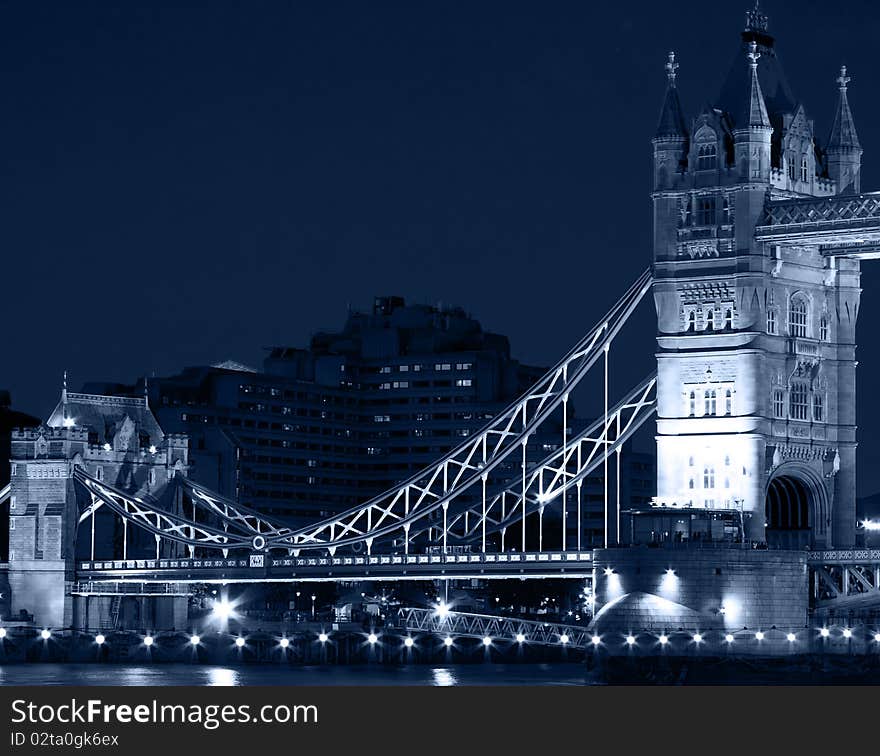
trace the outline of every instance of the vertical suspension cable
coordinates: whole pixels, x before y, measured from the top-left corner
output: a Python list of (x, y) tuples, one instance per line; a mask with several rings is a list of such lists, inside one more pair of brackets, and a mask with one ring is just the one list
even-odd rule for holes
[(609, 524), (608, 517), (608, 438), (609, 434), (608, 421), (608, 398), (609, 394), (608, 377), (608, 367), (610, 343), (606, 343), (604, 349), (604, 430), (603, 434), (604, 462), (604, 545), (606, 549), (609, 543), (608, 534), (608, 528)]
[[(621, 504), (621, 460), (622, 446), (618, 445), (616, 452), (616, 514), (615, 537), (615, 545), (621, 545), (620, 530)], [(615, 441), (619, 440), (621, 431), (621, 412), (619, 409), (616, 416), (616, 432)]]
[[(563, 399), (563, 433), (562, 456), (562, 552), (566, 551), (567, 543), (567, 470), (568, 466), (567, 453), (567, 412), (568, 394), (566, 393)], [(567, 368), (563, 372), (564, 380), (567, 373)]]

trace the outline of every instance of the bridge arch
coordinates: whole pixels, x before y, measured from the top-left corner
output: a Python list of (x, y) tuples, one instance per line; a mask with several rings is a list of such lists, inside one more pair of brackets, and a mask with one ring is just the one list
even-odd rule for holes
[(766, 539), (769, 545), (784, 548), (804, 548), (824, 541), (828, 516), (828, 498), (826, 489), (820, 476), (808, 466), (799, 462), (788, 462), (776, 468), (768, 480), (765, 493), (765, 527)]

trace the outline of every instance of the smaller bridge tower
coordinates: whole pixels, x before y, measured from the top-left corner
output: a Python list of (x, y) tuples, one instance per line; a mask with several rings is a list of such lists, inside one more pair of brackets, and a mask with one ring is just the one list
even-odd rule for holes
[[(144, 398), (125, 398), (67, 392), (66, 378), (60, 401), (44, 425), (12, 432), (9, 520), (9, 573), (13, 619), (26, 611), (38, 625), (57, 628), (88, 625), (88, 617), (78, 617), (71, 590), (77, 559), (99, 557), (133, 558), (156, 546), (142, 533), (120, 531), (115, 518), (107, 517), (100, 511), (82, 519), (91, 502), (85, 501), (71, 478), (75, 467), (82, 466), (89, 474), (137, 497), (160, 500), (172, 493), (169, 484), (175, 474), (187, 473), (187, 436), (164, 434)], [(179, 507), (181, 503), (172, 501), (165, 504)]]

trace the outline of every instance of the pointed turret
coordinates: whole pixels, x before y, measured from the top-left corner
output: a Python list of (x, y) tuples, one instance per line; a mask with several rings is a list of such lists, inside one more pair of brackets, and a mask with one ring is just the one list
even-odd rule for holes
[(657, 129), (653, 141), (654, 149), (655, 189), (672, 188), (676, 182), (676, 176), (682, 172), (687, 151), (688, 132), (676, 85), (676, 73), (679, 65), (675, 60), (675, 53), (670, 51), (665, 67), (667, 78), (667, 89)]
[(860, 189), (860, 168), (862, 151), (857, 134), (847, 95), (847, 85), (851, 79), (847, 74), (846, 66), (842, 66), (837, 82), (839, 86), (839, 100), (826, 151), (828, 159), (828, 175), (837, 182), (837, 193), (858, 193)]
[(756, 127), (771, 128), (770, 122), (757, 71), (757, 61), (761, 57), (757, 50), (757, 43), (752, 40), (747, 56), (750, 61), (750, 81), (748, 98), (744, 105), (744, 111), (739, 114), (736, 123), (737, 128)]
[(751, 182), (770, 182), (770, 153), (772, 128), (763, 96), (758, 76), (758, 61), (762, 55), (757, 51), (757, 44), (754, 40), (749, 43), (747, 55), (749, 70), (749, 83), (748, 94), (737, 116), (734, 130), (735, 160), (739, 173), (740, 180)]
[(666, 65), (668, 83), (655, 138), (674, 137), (688, 138), (687, 128), (676, 85), (676, 72), (679, 65), (675, 60), (675, 53), (670, 51)]

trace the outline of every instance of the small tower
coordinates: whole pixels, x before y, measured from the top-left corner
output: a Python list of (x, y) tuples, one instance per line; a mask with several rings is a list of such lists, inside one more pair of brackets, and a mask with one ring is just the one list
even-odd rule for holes
[(670, 51), (665, 66), (667, 77), (667, 88), (655, 136), (652, 140), (654, 160), (654, 210), (655, 250), (674, 250), (676, 239), (676, 224), (663, 220), (677, 216), (680, 199), (675, 191), (681, 189), (685, 178), (689, 137), (676, 85), (676, 73), (679, 65), (675, 60), (675, 53)]
[(752, 236), (754, 227), (764, 209), (764, 205), (770, 183), (771, 167), (771, 138), (773, 130), (762, 93), (758, 75), (758, 61), (761, 56), (757, 51), (757, 44), (754, 40), (749, 43), (747, 55), (750, 80), (746, 99), (740, 106), (733, 129), (734, 145), (734, 170), (742, 187), (736, 206), (736, 247), (741, 250), (749, 249), (753, 244)]
[(860, 173), (862, 149), (859, 142), (847, 96), (847, 86), (850, 80), (844, 64), (837, 79), (839, 87), (839, 100), (826, 151), (829, 177), (835, 180), (838, 194), (860, 193)]

